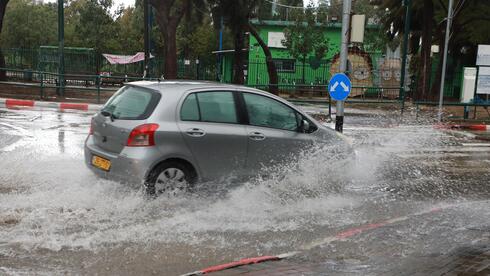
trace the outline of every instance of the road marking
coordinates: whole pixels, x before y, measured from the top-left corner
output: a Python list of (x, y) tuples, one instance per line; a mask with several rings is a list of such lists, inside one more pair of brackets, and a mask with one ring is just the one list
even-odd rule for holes
[(462, 143), (461, 142), (462, 146), (469, 147), (490, 147), (490, 143)]

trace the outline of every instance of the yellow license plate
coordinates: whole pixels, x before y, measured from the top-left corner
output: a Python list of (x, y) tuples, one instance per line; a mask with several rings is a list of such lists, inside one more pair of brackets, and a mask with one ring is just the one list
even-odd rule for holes
[(108, 171), (110, 171), (109, 170), (111, 166), (111, 161), (101, 157), (97, 156), (94, 155), (92, 158), (92, 165), (103, 170)]

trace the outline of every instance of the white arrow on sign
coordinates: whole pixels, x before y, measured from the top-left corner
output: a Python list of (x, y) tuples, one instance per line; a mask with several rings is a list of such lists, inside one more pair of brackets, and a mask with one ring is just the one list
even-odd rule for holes
[[(340, 84), (346, 93), (347, 92), (349, 91), (349, 87), (342, 81), (341, 80)], [(330, 92), (334, 92), (338, 86), (339, 84), (339, 83), (337, 80), (331, 87)]]
[(340, 82), (340, 84), (343, 88), (345, 92), (348, 92), (349, 91), (349, 87), (343, 82)]

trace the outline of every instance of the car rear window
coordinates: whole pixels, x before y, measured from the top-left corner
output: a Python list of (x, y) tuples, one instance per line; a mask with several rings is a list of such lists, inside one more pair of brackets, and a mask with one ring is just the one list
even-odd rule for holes
[(143, 120), (148, 118), (153, 111), (161, 97), (159, 93), (146, 88), (131, 86), (125, 86), (115, 94), (103, 108), (102, 111), (110, 112), (115, 119), (132, 120)]

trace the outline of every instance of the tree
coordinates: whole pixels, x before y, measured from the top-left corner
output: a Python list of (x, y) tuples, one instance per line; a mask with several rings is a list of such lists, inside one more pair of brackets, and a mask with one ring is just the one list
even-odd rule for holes
[(250, 1), (242, 0), (211, 0), (211, 10), (213, 14), (215, 23), (220, 22), (220, 18), (223, 17), (225, 25), (229, 28), (233, 37), (234, 50), (233, 67), (233, 83), (240, 84), (244, 84), (244, 59), (243, 50), (246, 46), (245, 39), (245, 33), (248, 27), (249, 19), (251, 15), (251, 12), (257, 3), (257, 0)]
[[(486, 22), (490, 22), (488, 15), (490, 12), (490, 5), (481, 1), (468, 1), (456, 0), (453, 9), (453, 20), (451, 28), (451, 33), (448, 48), (448, 55), (458, 62), (460, 55), (464, 49), (472, 49), (475, 51), (478, 44), (483, 43), (488, 43), (490, 40), (490, 35), (484, 26)], [(432, 83), (431, 94), (435, 96), (439, 94), (442, 74), (442, 61), (445, 50), (444, 40), (447, 21), (448, 5), (447, 1), (440, 0), (437, 4), (435, 17), (435, 21), (440, 23), (436, 25), (434, 40), (439, 44), (439, 60), (434, 80)]]
[(295, 11), (293, 24), (285, 29), (285, 39), (283, 43), (289, 50), (291, 55), (296, 59), (302, 60), (303, 66), (302, 79), (304, 84), (306, 62), (306, 58), (313, 53), (316, 59), (321, 59), (329, 49), (329, 42), (324, 34), (324, 30), (316, 21), (316, 10), (311, 2), (306, 9)]
[(266, 57), (266, 62), (269, 78), (269, 91), (274, 94), (278, 94), (278, 81), (277, 72), (269, 47), (260, 36), (257, 28), (250, 23), (250, 19), (265, 14), (262, 9), (268, 1), (263, 1), (259, 0), (249, 1), (241, 0), (237, 1), (229, 0), (215, 0), (212, 4), (212, 9), (215, 22), (219, 22), (220, 18), (223, 17), (226, 25), (229, 27), (234, 37), (234, 51), (233, 74), (233, 82), (239, 84), (244, 84), (243, 63), (244, 58), (243, 51), (246, 44), (245, 41), (245, 33), (248, 32), (255, 38), (263, 50)]
[(164, 77), (168, 79), (173, 79), (177, 78), (177, 29), (185, 13), (190, 11), (192, 7), (192, 0), (150, 0), (151, 5), (155, 8), (157, 17), (156, 20), (160, 30), (162, 32), (164, 43)]
[[(411, 52), (415, 58), (416, 72), (419, 76), (417, 94), (419, 98), (426, 99), (430, 97), (434, 97), (439, 93), (442, 68), (441, 62), (439, 62), (436, 72), (436, 76), (432, 83), (432, 90), (429, 86), (432, 71), (431, 56), (431, 47), (436, 41), (439, 45), (439, 50), (440, 60), (445, 50), (443, 44), (444, 42), (447, 12), (447, 6), (448, 0), (412, 0), (411, 29)], [(457, 62), (464, 59), (474, 65), (474, 58), (476, 55), (476, 48), (479, 43), (488, 43), (490, 40), (490, 34), (486, 29), (484, 22), (489, 22), (490, 5), (484, 1), (455, 0), (453, 19), (452, 32), (450, 37), (448, 53)], [(398, 33), (399, 35), (403, 32), (404, 20), (402, 1), (396, 0), (383, 0), (381, 8), (388, 10), (384, 20), (384, 28), (388, 33), (392, 34), (391, 38)], [(421, 47), (419, 52), (418, 40), (421, 40)]]
[[(410, 31), (412, 35), (411, 52), (414, 57), (411, 63), (417, 67), (414, 72), (419, 76), (416, 97), (425, 99), (429, 90), (429, 85), (431, 69), (431, 57), (432, 34), (434, 22), (434, 9), (433, 0), (412, 0), (411, 26)], [(404, 30), (405, 21), (403, 1), (391, 0), (383, 0), (381, 4), (381, 8), (386, 11), (386, 15), (382, 18), (383, 26), (390, 40), (392, 40), (403, 34)], [(421, 47), (419, 52), (418, 40), (421, 40)]]
[[(7, 5), (9, 1), (10, 0), (0, 0), (0, 33), (1, 33), (3, 25), (3, 21)], [(0, 49), (0, 67), (3, 68), (5, 67), (5, 62), (2, 50)], [(6, 71), (2, 70), (0, 70), (0, 80), (5, 81), (6, 79)]]
[(76, 47), (87, 47), (94, 48), (98, 53), (119, 51), (120, 47), (118, 43), (118, 38), (119, 34), (117, 31), (116, 25), (111, 15), (110, 10), (113, 5), (112, 0), (73, 0), (65, 11), (66, 22), (65, 37), (66, 45)]
[(52, 4), (33, 4), (32, 1), (24, 0), (12, 0), (9, 5), (4, 21), (4, 28), (2, 32), (2, 42), (4, 47), (15, 48), (36, 48), (41, 45), (45, 45), (56, 42), (57, 27), (56, 22), (56, 7)]

